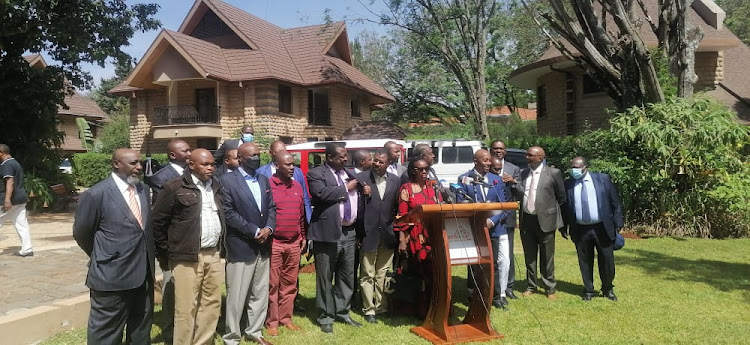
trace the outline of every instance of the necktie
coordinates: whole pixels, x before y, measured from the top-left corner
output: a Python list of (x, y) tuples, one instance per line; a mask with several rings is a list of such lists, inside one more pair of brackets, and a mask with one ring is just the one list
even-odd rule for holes
[(485, 201), (485, 197), (483, 191), (483, 186), (480, 184), (476, 184), (475, 187), (476, 201), (479, 202), (483, 202)]
[[(348, 221), (350, 220), (351, 216), (351, 203), (348, 195), (347, 194), (346, 200), (344, 203), (344, 211), (343, 220)], [(338, 179), (339, 185), (346, 186), (346, 185), (341, 177), (341, 175), (337, 171), (336, 175)], [(348, 194), (348, 190), (347, 193)]]
[(591, 223), (591, 219), (589, 207), (589, 203), (586, 185), (585, 181), (581, 180), (581, 221), (585, 224)]
[(536, 176), (535, 172), (533, 170), (529, 172), (532, 176), (529, 188), (529, 190), (526, 207), (527, 207), (527, 210), (531, 213), (535, 211), (535, 198), (536, 190), (534, 184), (535, 184)]
[(129, 199), (128, 204), (131, 211), (137, 220), (140, 226), (143, 227), (143, 224), (141, 212), (136, 198), (135, 187), (131, 185), (128, 187)]

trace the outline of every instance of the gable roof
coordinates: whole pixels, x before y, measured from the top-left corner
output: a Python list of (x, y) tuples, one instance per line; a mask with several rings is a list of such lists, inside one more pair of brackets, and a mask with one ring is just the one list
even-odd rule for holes
[[(492, 117), (499, 117), (497, 118), (507, 117), (511, 116), (513, 112), (511, 112), (510, 108), (506, 105), (492, 108), (487, 111), (487, 116), (491, 118)], [(516, 112), (522, 120), (526, 121), (529, 120), (537, 120), (537, 109), (520, 108), (516, 108)]]
[[(65, 95), (64, 101), (68, 108), (69, 109), (65, 109), (61, 106), (58, 106), (58, 114), (92, 118), (94, 120), (101, 120), (108, 119), (108, 115), (101, 109), (95, 101), (83, 96), (76, 91), (72, 95), (68, 94)], [(47, 64), (43, 57), (39, 54), (31, 54), (22, 57), (33, 67), (44, 68), (48, 65)]]
[[(219, 0), (196, 0), (178, 31), (163, 30), (159, 35), (126, 81), (112, 89), (109, 93), (125, 93), (151, 87), (151, 76), (146, 65), (151, 64), (159, 58), (167, 46), (173, 47), (205, 78), (234, 82), (272, 79), (307, 87), (331, 84), (342, 84), (360, 90), (373, 96), (371, 104), (392, 102), (394, 98), (383, 88), (352, 66), (345, 23), (339, 22), (288, 29), (284, 29)], [(191, 36), (203, 17), (210, 12), (214, 13), (248, 48), (224, 48), (208, 41)]]

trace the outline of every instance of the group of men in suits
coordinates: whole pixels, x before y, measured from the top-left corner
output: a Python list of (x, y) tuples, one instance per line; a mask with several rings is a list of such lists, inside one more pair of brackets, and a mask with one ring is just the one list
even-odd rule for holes
[[(332, 334), (334, 320), (356, 327), (363, 326), (349, 315), (354, 294), (359, 288), (366, 322), (376, 323), (378, 315), (387, 311), (386, 274), (392, 267), (397, 241), (393, 226), (397, 205), (397, 194), (406, 168), (400, 163), (401, 147), (391, 141), (370, 157), (371, 169), (357, 172), (346, 168), (347, 150), (334, 144), (327, 145), (324, 164), (311, 169), (305, 178), (280, 140), (271, 144), (272, 163), (260, 167), (260, 149), (244, 133), (236, 148), (226, 147), (224, 163), (230, 163), (235, 149), (237, 164), (228, 166), (219, 180), (215, 175), (215, 156), (203, 149), (191, 150), (185, 141), (177, 139), (168, 142), (169, 164), (150, 178), (151, 189), (139, 181), (142, 170), (138, 152), (125, 148), (117, 149), (112, 158), (112, 174), (82, 195), (72, 231), (78, 244), (91, 258), (86, 284), (91, 290), (88, 343), (119, 344), (125, 329), (128, 342), (150, 344), (150, 329), (153, 310), (153, 289), (156, 259), (172, 289), (164, 285), (166, 325), (174, 324), (174, 343), (211, 343), (221, 309), (221, 283), (227, 283), (225, 344), (238, 344), (243, 334), (256, 343), (267, 344), (261, 329), (271, 336), (278, 334), (278, 327), (300, 330), (291, 320), (291, 304), (298, 292), (297, 279), (299, 258), (307, 249), (315, 257), (317, 318), (321, 331)], [(571, 163), (571, 179), (564, 184), (559, 170), (543, 164), (545, 153), (541, 147), (531, 147), (525, 155), (530, 168), (522, 170), (505, 159), (505, 143), (495, 140), (489, 150), (476, 151), (474, 168), (460, 177), (464, 196), (479, 202), (520, 200), (521, 237), (526, 261), (528, 287), (524, 296), (534, 293), (540, 287), (536, 278), (537, 255), (548, 298), (555, 299), (554, 255), (555, 230), (571, 235), (576, 245), (585, 290), (583, 300), (593, 297), (593, 251), (598, 252), (603, 295), (616, 301), (612, 286), (614, 275), (613, 243), (616, 232), (624, 225), (617, 192), (606, 174), (589, 173), (586, 158), (576, 157)], [(508, 298), (515, 298), (512, 253), (516, 214), (507, 211), (496, 213), (487, 220), (495, 256), (495, 307), (506, 308)], [(416, 146), (413, 159), (435, 162), (430, 146)]]

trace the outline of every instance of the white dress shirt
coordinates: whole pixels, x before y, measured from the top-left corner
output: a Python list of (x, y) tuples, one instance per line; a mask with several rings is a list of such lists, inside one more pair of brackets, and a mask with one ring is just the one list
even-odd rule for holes
[[(530, 170), (529, 175), (525, 181), (523, 209), (525, 213), (536, 215), (538, 210), (534, 209), (530, 211), (527, 207), (527, 202), (530, 192), (533, 188), (535, 195), (535, 201), (538, 196), (536, 193), (539, 181), (543, 167), (544, 166), (540, 164), (536, 169)], [(531, 185), (532, 179), (534, 180), (533, 186)], [(533, 173), (533, 178), (532, 177)]]
[[(131, 185), (123, 180), (112, 171), (111, 175), (114, 180), (127, 205), (129, 202), (130, 197), (129, 194), (128, 189)], [(136, 188), (135, 192), (136, 200), (140, 209), (143, 209), (140, 198)], [(134, 189), (137, 186), (133, 185)]]
[(214, 193), (212, 187), (212, 180), (210, 179), (205, 182), (200, 181), (193, 173), (191, 175), (192, 180), (201, 193), (201, 238), (200, 242), (201, 248), (213, 248), (217, 246), (221, 233), (221, 225), (218, 213), (218, 208), (214, 201)]

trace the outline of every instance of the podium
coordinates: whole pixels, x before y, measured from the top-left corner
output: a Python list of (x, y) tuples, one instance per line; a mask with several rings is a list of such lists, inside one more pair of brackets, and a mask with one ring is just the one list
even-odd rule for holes
[[(491, 326), (489, 311), (491, 309), (494, 287), (494, 262), (488, 230), (485, 225), (487, 219), (493, 212), (517, 209), (519, 205), (515, 202), (498, 203), (434, 204), (417, 206), (405, 216), (397, 220), (397, 223), (414, 223), (421, 222), (430, 235), (432, 248), (433, 275), (432, 298), (426, 318), (421, 326), (413, 327), (410, 331), (436, 344), (451, 344), (476, 341), (485, 341), (504, 337)], [(452, 267), (461, 265), (478, 265), (480, 269), (473, 271), (478, 290), (473, 294), (465, 317), (461, 324), (452, 325), (448, 324), (452, 293)]]

